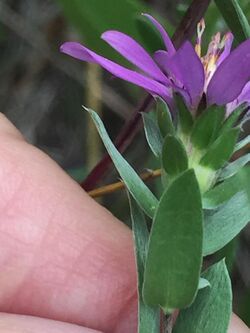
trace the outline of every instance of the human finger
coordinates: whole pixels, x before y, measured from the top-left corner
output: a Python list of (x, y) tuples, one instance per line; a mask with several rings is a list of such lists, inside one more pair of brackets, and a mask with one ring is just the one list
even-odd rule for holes
[(234, 314), (233, 314), (231, 318), (230, 326), (228, 332), (229, 333), (250, 333), (250, 330), (239, 317)]
[(20, 134), (4, 116), (0, 116), (0, 220), (0, 311), (39, 316), (78, 324), (100, 330), (113, 332), (134, 331), (136, 312), (136, 277), (131, 233), (127, 228), (106, 210), (89, 197), (61, 168), (46, 155), (23, 140)]
[(97, 331), (72, 324), (47, 319), (30, 316), (10, 314), (4, 313), (0, 313), (0, 332), (3, 333), (100, 333)]

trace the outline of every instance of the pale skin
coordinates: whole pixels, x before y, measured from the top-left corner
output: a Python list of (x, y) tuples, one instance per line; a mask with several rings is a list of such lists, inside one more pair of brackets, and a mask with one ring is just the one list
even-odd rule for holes
[[(131, 234), (128, 228), (92, 199), (46, 155), (26, 142), (18, 131), (4, 116), (0, 114), (0, 257), (0, 333), (88, 333), (99, 331), (110, 333), (136, 333), (136, 277)], [(236, 316), (232, 316), (229, 333), (246, 333), (250, 331)]]

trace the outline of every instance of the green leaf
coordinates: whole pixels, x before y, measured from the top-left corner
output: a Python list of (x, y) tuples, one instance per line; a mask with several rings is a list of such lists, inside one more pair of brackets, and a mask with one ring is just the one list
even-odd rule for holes
[(131, 194), (140, 206), (145, 212), (148, 216), (153, 217), (158, 201), (151, 191), (149, 189), (134, 170), (122, 156), (116, 148), (110, 139), (106, 130), (100, 118), (97, 113), (90, 109), (85, 108), (89, 113), (93, 120), (101, 138), (116, 168), (128, 189)]
[(178, 132), (181, 133), (186, 134), (190, 134), (191, 131), (193, 126), (193, 118), (190, 111), (188, 109), (183, 99), (183, 97), (178, 94), (175, 94), (175, 100), (178, 112)]
[(239, 132), (239, 128), (233, 128), (224, 132), (222, 135), (218, 137), (214, 143), (210, 146), (207, 152), (203, 157), (200, 162), (200, 164), (207, 166), (212, 169), (216, 170), (220, 168), (228, 161), (232, 154), (238, 137)]
[(236, 0), (215, 0), (215, 2), (226, 22), (228, 26), (234, 35), (238, 42), (239, 43), (243, 42), (245, 40), (250, 37), (250, 27), (248, 21), (241, 8), (238, 1)]
[(250, 144), (250, 135), (247, 136), (236, 144), (234, 151), (235, 152), (243, 148), (247, 145)]
[(242, 156), (233, 162), (229, 164), (220, 172), (218, 180), (221, 181), (228, 178), (233, 176), (235, 174), (244, 166), (250, 161), (250, 153), (247, 154)]
[(216, 262), (222, 260), (224, 257), (226, 265), (229, 272), (229, 273), (233, 272), (236, 255), (239, 244), (239, 237), (237, 236), (225, 246), (214, 254), (213, 259)]
[(248, 194), (245, 192), (239, 192), (223, 205), (214, 210), (209, 210), (205, 211), (204, 216), (204, 232), (203, 255), (205, 256), (209, 255), (219, 250), (232, 240), (236, 236), (240, 233), (240, 232), (247, 224), (250, 220), (250, 200)]
[(232, 311), (232, 298), (231, 283), (224, 260), (222, 260), (205, 271), (202, 276), (210, 282), (211, 288), (205, 288), (200, 291), (199, 292), (195, 301), (190, 308), (181, 311), (174, 326), (173, 333), (227, 333)]
[(142, 113), (143, 120), (145, 133), (146, 138), (149, 145), (152, 151), (156, 157), (160, 157), (161, 156), (163, 140), (162, 136), (155, 120), (152, 116), (154, 116), (154, 114), (148, 113)]
[(139, 307), (138, 310), (138, 333), (159, 333), (160, 315), (159, 307), (150, 307), (145, 304), (142, 298), (142, 291), (144, 275), (145, 264), (148, 244), (149, 234), (144, 216), (142, 212), (134, 200), (129, 196), (130, 209), (131, 215), (134, 244), (136, 260), (137, 268), (138, 290), (139, 299), (138, 302)]
[(224, 122), (221, 131), (220, 135), (221, 134), (225, 132), (233, 127), (234, 127), (243, 111), (246, 110), (246, 107), (244, 103), (237, 108), (228, 116)]
[(185, 148), (180, 139), (172, 135), (167, 135), (164, 141), (162, 152), (162, 164), (164, 169), (167, 173), (168, 175), (172, 176), (176, 176), (182, 172), (188, 169), (188, 159), (187, 154)]
[(203, 196), (203, 209), (212, 209), (216, 208), (227, 201), (231, 198), (237, 193), (243, 191), (247, 194), (250, 190), (250, 181), (249, 183), (250, 175), (250, 167), (246, 166), (247, 167), (242, 168), (238, 173), (231, 177), (227, 179), (212, 189), (206, 192)]
[(169, 134), (172, 135), (176, 134), (175, 133), (175, 129), (173, 124), (173, 120), (167, 104), (160, 98), (156, 98), (157, 104), (157, 115), (158, 125), (162, 135), (164, 137)]
[(202, 150), (207, 148), (217, 137), (221, 127), (222, 122), (225, 116), (225, 107), (216, 107), (212, 106), (203, 112), (195, 122), (194, 127), (191, 134), (191, 142), (198, 148)]
[(211, 286), (209, 281), (208, 280), (204, 278), (200, 278), (199, 281), (198, 290), (205, 289), (203, 288), (209, 287)]
[(202, 239), (203, 235), (201, 197), (198, 184), (193, 170), (187, 170), (171, 183), (162, 196), (154, 219), (150, 236), (148, 255), (146, 263), (143, 292), (144, 300), (146, 304), (153, 306), (160, 305), (166, 313), (170, 312), (176, 308), (184, 308), (191, 304), (196, 294), (198, 286), (202, 259)]
[(61, 5), (66, 17), (69, 19), (79, 32), (86, 45), (95, 51), (107, 57), (125, 63), (123, 58), (109, 46), (105, 42), (100, 39), (102, 33), (107, 30), (119, 30), (135, 38), (139, 41), (141, 40), (140, 35), (137, 31), (135, 17), (141, 13), (147, 11), (147, 6), (139, 0), (104, 0), (106, 1), (98, 0), (58, 0)]

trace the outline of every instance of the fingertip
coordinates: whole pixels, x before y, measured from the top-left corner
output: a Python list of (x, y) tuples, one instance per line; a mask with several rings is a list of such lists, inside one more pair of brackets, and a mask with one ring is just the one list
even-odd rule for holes
[(234, 314), (232, 314), (230, 325), (228, 332), (229, 333), (250, 333), (250, 330), (240, 318)]
[(11, 122), (4, 114), (0, 112), (0, 137), (4, 137), (3, 136), (7, 138), (10, 137), (21, 140), (24, 140), (23, 136), (21, 133)]

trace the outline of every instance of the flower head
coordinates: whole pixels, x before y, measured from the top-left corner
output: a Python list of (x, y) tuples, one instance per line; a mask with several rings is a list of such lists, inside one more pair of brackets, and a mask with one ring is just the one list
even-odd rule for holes
[(81, 60), (98, 64), (115, 76), (132, 83), (143, 88), (151, 94), (162, 97), (168, 104), (172, 104), (173, 94), (173, 90), (181, 93), (190, 109), (195, 111), (199, 104), (203, 95), (205, 94), (207, 105), (215, 104), (220, 105), (228, 105), (229, 112), (243, 102), (250, 102), (250, 86), (247, 81), (250, 81), (250, 39), (248, 39), (231, 52), (233, 37), (231, 33), (226, 34), (222, 39), (218, 32), (212, 39), (206, 54), (202, 57), (202, 37), (205, 27), (204, 19), (199, 23), (197, 29), (197, 40), (194, 48), (189, 41), (185, 41), (177, 51), (164, 28), (150, 15), (144, 14), (147, 19), (154, 25), (161, 35), (166, 49), (158, 51), (152, 56), (139, 44), (132, 38), (118, 31), (107, 31), (100, 37), (105, 41), (131, 63), (137, 67), (137, 70), (132, 70), (122, 66), (94, 52), (77, 42), (66, 42), (60, 47), (61, 52), (65, 53), (73, 57)]

